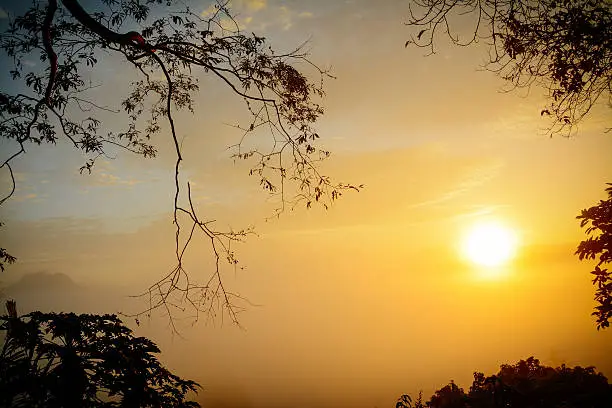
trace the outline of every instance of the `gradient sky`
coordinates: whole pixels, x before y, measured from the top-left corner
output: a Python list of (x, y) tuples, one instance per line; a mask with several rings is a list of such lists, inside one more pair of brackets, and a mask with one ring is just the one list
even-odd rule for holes
[[(540, 117), (543, 91), (503, 93), (501, 79), (478, 68), (487, 56), (484, 47), (453, 48), (441, 39), (437, 54), (425, 58), (423, 50), (403, 46), (412, 31), (404, 25), (409, 2), (234, 0), (231, 4), (243, 29), (265, 36), (276, 50), (289, 50), (307, 39), (312, 61), (332, 70), (337, 79), (326, 82), (325, 113), (316, 128), (333, 157), (322, 166), (334, 179), (367, 185), (360, 193), (347, 193), (329, 210), (298, 208), (266, 222), (275, 207), (249, 176), (247, 163), (234, 163), (227, 148), (241, 137), (231, 126), (249, 112), (223, 85), (202, 75), (195, 115), (180, 113), (177, 122), (185, 153), (184, 172), (193, 181), (198, 208), (221, 226), (255, 226), (258, 234), (238, 249), (243, 270), (226, 274), (226, 285), (254, 303), (240, 316), (244, 331), (230, 325), (179, 322), (183, 338), (172, 335), (163, 317), (155, 317), (134, 330), (153, 339), (162, 349), (162, 360), (180, 376), (197, 380), (205, 387), (199, 398), (210, 407), (279, 407), (298, 402), (303, 407), (351, 406), (356, 407), (392, 406), (399, 395), (423, 389), (426, 397), (452, 379), (467, 389), (473, 370), (491, 374), (501, 365), (534, 355), (546, 364), (593, 365), (612, 378), (611, 330), (597, 332), (591, 312), (594, 305), (589, 263), (581, 263), (572, 255), (583, 234), (575, 218), (581, 209), (599, 202), (612, 172), (612, 134), (604, 134), (610, 110), (599, 106), (572, 138), (545, 135), (546, 120)], [(84, 159), (67, 145), (33, 148), (15, 163), (18, 187), (14, 198), (0, 209), (2, 243), (20, 260), (1, 277), (7, 285), (25, 274), (38, 272), (63, 273), (96, 293), (86, 298), (34, 296), (17, 299), (22, 311), (50, 308), (102, 312), (137, 309), (143, 305), (123, 297), (146, 287), (173, 266), (173, 232), (171, 220), (174, 158), (168, 134), (159, 138), (160, 156), (152, 161), (115, 151), (87, 177), (77, 173)], [(482, 279), (479, 268), (463, 260), (459, 249), (465, 231), (482, 220), (496, 220), (509, 226), (520, 238), (517, 256), (497, 279)], [(103, 103), (118, 106), (117, 90), (129, 80), (126, 63), (108, 57), (91, 78), (106, 85), (94, 97)], [(195, 278), (208, 276), (208, 246), (197, 241), (188, 260)], [(3, 20), (14, 5), (1, 0)], [(9, 189), (7, 174), (2, 173), (2, 191)], [(196, 6), (204, 12), (210, 3), (203, 1)], [(1, 143), (3, 158), (12, 147)]]

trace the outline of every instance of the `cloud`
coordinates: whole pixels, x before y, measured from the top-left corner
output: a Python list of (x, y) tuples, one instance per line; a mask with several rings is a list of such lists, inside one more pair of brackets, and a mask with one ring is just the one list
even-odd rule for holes
[(498, 176), (504, 164), (502, 161), (493, 161), (492, 163), (478, 167), (470, 171), (466, 178), (455, 185), (456, 186), (439, 197), (435, 198), (411, 205), (409, 208), (413, 208), (438, 205), (454, 199), (468, 192), (473, 189), (482, 185), (492, 180)]
[[(226, 8), (233, 14), (247, 11), (248, 12), (259, 12), (267, 7), (267, 0), (235, 0), (227, 3)], [(200, 17), (206, 18), (211, 16), (215, 14), (219, 9), (218, 3), (212, 3), (205, 9), (200, 13)]]
[(267, 0), (238, 0), (237, 2), (236, 0), (236, 5), (240, 7), (241, 6), (251, 11), (258, 11), (263, 9), (267, 7)]
[(239, 0), (235, 1), (230, 1), (226, 6), (229, 15), (223, 12), (219, 13), (219, 6), (215, 2), (202, 11), (199, 15), (203, 18), (211, 18), (218, 13), (216, 20), (217, 20), (218, 28), (229, 31), (244, 30), (248, 24), (252, 22), (253, 16), (247, 14), (259, 12), (267, 6), (266, 0)]
[(34, 193), (27, 193), (29, 194), (20, 195), (16, 195), (12, 197), (13, 200), (18, 203), (22, 203), (26, 201), (36, 200), (37, 198), (39, 202), (42, 199), (38, 194)]
[(218, 7), (216, 7), (216, 4), (212, 4), (209, 6), (200, 13), (200, 15), (202, 18), (206, 18), (210, 17), (215, 14), (218, 10)]
[(289, 7), (283, 5), (278, 8), (279, 14), (279, 20), (283, 30), (287, 30), (292, 27), (295, 19), (305, 19), (314, 17), (314, 13), (307, 11), (298, 12), (289, 8)]
[(98, 185), (106, 186), (123, 185), (133, 186), (133, 185), (141, 183), (142, 181), (134, 179), (123, 179), (110, 173), (102, 172), (97, 174), (94, 183)]
[(120, 170), (117, 169), (115, 165), (108, 160), (102, 160), (97, 162), (95, 167), (91, 174), (86, 175), (86, 177), (79, 177), (79, 181), (83, 183), (85, 188), (104, 186), (115, 186), (122, 185), (133, 186), (144, 181), (129, 176), (129, 173), (125, 173), (128, 177), (121, 177), (116, 175)]
[(280, 17), (279, 17), (283, 30), (287, 30), (291, 28), (293, 24), (292, 17), (292, 12), (289, 8), (285, 6), (280, 6), (279, 9), (280, 13)]
[(231, 31), (241, 30), (245, 28), (243, 24), (241, 24), (241, 21), (225, 16), (226, 17), (222, 17), (219, 21), (219, 26), (222, 30)]

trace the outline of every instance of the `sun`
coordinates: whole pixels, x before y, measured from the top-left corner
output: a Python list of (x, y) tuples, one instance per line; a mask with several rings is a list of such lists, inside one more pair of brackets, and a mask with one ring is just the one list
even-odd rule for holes
[(500, 266), (508, 262), (515, 254), (517, 242), (516, 237), (513, 230), (499, 223), (489, 222), (475, 225), (467, 234), (463, 242), (463, 253), (469, 260), (478, 265), (489, 267)]

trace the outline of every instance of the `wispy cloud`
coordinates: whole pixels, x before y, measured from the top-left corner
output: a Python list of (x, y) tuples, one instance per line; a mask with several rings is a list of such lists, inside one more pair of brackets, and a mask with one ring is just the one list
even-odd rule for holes
[(251, 11), (258, 11), (263, 9), (267, 7), (267, 0), (237, 0), (233, 3), (239, 8), (245, 8)]
[(500, 160), (490, 165), (479, 167), (473, 170), (470, 175), (456, 185), (457, 186), (438, 197), (411, 205), (409, 208), (414, 208), (437, 205), (451, 200), (462, 195), (475, 188), (484, 184), (493, 179), (497, 176), (504, 165)]
[(279, 14), (279, 19), (282, 29), (286, 30), (290, 29), (293, 25), (296, 19), (305, 19), (314, 17), (313, 13), (309, 11), (303, 11), (299, 12), (288, 7), (284, 5), (278, 8)]
[(125, 185), (132, 186), (137, 184), (141, 182), (141, 181), (134, 179), (124, 179), (110, 173), (102, 172), (97, 174), (94, 183), (104, 186)]
[(79, 177), (79, 180), (83, 182), (83, 186), (87, 188), (94, 187), (119, 186), (119, 185), (132, 186), (143, 182), (142, 181), (132, 177), (121, 177), (116, 175), (118, 171), (113, 164), (107, 160), (96, 162), (96, 166), (90, 175), (89, 174), (84, 177)]
[[(224, 6), (233, 13), (253, 12), (257, 12), (262, 10), (267, 7), (267, 0), (234, 0), (229, 2)], [(218, 3), (212, 3), (205, 9), (199, 14), (205, 18), (214, 15), (219, 9)]]
[(42, 197), (39, 197), (39, 195), (35, 193), (29, 193), (27, 194), (20, 195), (18, 194), (16, 195), (11, 199), (15, 201), (15, 202), (22, 203), (26, 201), (34, 201), (32, 200), (42, 201)]
[(282, 6), (280, 7), (279, 8), (280, 15), (279, 17), (283, 30), (287, 30), (291, 28), (293, 24), (292, 14), (293, 14), (291, 10), (287, 7), (286, 6)]
[(210, 17), (215, 14), (218, 10), (218, 9), (216, 6), (216, 4), (211, 4), (200, 13), (200, 15), (202, 18), (206, 18)]
[[(219, 19), (219, 26), (223, 29), (234, 30), (238, 29), (242, 30), (247, 28), (251, 23), (256, 23), (259, 31), (265, 31), (266, 27), (272, 25), (279, 26), (283, 30), (290, 30), (298, 20), (314, 18), (313, 12), (306, 10), (296, 10), (287, 5), (270, 5), (267, 0), (230, 0), (226, 5), (233, 18), (227, 17), (223, 17)], [(208, 18), (214, 15), (219, 9), (218, 3), (212, 3), (199, 14), (204, 18)]]
[[(226, 7), (232, 16), (233, 17), (227, 16), (223, 13), (218, 20), (219, 27), (224, 30), (233, 31), (237, 29), (241, 30), (245, 29), (248, 24), (252, 22), (253, 18), (253, 14), (265, 9), (267, 6), (267, 0), (235, 0), (227, 2)], [(208, 18), (213, 16), (219, 11), (219, 7), (217, 3), (213, 3), (200, 13), (201, 18)]]

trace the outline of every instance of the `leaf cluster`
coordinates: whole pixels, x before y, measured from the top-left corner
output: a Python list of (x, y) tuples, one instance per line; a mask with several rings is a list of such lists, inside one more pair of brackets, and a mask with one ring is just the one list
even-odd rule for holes
[[(14, 263), (17, 259), (16, 257), (7, 252), (8, 251), (4, 248), (0, 248), (0, 271), (4, 272), (5, 268), (5, 264), (10, 264)], [(0, 222), (0, 226), (1, 228), (4, 224)]]
[[(455, 45), (468, 45), (482, 40), (489, 45), (489, 60), (485, 67), (497, 73), (514, 88), (529, 88), (534, 84), (542, 86), (548, 91), (548, 105), (541, 111), (541, 115), (551, 116), (553, 122), (549, 129), (550, 133), (571, 131), (589, 112), (598, 101), (612, 104), (612, 3), (608, 0), (542, 0), (536, 1), (516, 0), (415, 0), (407, 24), (421, 30), (418, 35), (407, 42), (434, 50), (434, 40), (437, 32), (443, 30)], [(464, 41), (452, 29), (454, 17), (472, 17), (473, 29)]]
[(585, 228), (587, 238), (580, 243), (575, 253), (582, 260), (597, 260), (595, 267), (591, 273), (594, 277), (592, 283), (596, 286), (595, 301), (598, 303), (593, 314), (597, 319), (597, 329), (609, 327), (609, 321), (612, 317), (612, 272), (607, 269), (606, 265), (612, 262), (612, 184), (608, 183), (611, 187), (607, 187), (608, 200), (602, 200), (596, 205), (587, 209), (583, 209), (577, 217), (580, 221), (581, 228)]
[(600, 408), (608, 407), (612, 402), (612, 387), (604, 375), (596, 371), (594, 367), (569, 367), (562, 365), (556, 368), (541, 365), (538, 359), (530, 357), (513, 365), (504, 363), (497, 374), (486, 376), (480, 372), (475, 372), (473, 381), (467, 393), (453, 382), (436, 391), (426, 403), (420, 398), (413, 404), (409, 396), (405, 395), (398, 400), (397, 407), (419, 408), (423, 407), (438, 408), (497, 408), (502, 407), (525, 408), (545, 407), (556, 408), (581, 408), (585, 407)]
[(197, 390), (198, 384), (189, 380), (184, 380), (164, 368), (155, 356), (161, 351), (152, 341), (143, 337), (134, 337), (131, 331), (114, 315), (100, 315), (65, 313), (49, 313), (34, 312), (21, 316), (0, 316), (0, 330), (5, 334), (0, 359), (0, 406), (10, 407), (199, 407), (197, 403), (186, 400), (186, 394)]

